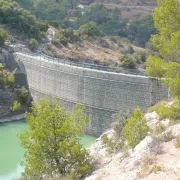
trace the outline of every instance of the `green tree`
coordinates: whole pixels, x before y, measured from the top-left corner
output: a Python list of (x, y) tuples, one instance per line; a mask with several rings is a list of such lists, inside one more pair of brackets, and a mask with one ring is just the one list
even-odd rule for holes
[(9, 37), (8, 33), (4, 30), (0, 28), (0, 46), (3, 46), (6, 39), (7, 40)]
[(14, 101), (12, 106), (10, 108), (12, 112), (14, 112), (18, 110), (21, 106), (20, 102), (16, 101)]
[(38, 41), (37, 40), (33, 38), (33, 40), (32, 38), (29, 42), (29, 48), (33, 51), (35, 51), (37, 49), (38, 45)]
[(38, 104), (33, 103), (31, 112), (24, 115), (28, 124), (28, 129), (24, 133), (20, 134), (20, 142), (22, 147), (26, 148), (26, 151), (24, 155), (25, 159), (24, 163), (25, 169), (22, 175), (24, 177), (27, 179), (34, 179), (32, 180), (40, 179), (44, 175), (52, 177), (54, 173), (64, 176), (69, 173), (73, 170), (77, 172), (78, 175), (82, 176), (83, 173), (89, 172), (91, 166), (90, 159), (91, 159), (87, 151), (79, 142), (79, 136), (82, 135), (82, 131), (87, 119), (84, 113), (84, 109), (82, 105), (78, 104), (74, 106), (72, 112), (66, 110), (54, 100), (41, 99)]
[[(148, 62), (146, 63), (147, 67), (147, 72), (151, 75), (155, 77), (163, 76), (161, 75), (164, 74), (165, 79), (164, 81), (166, 85), (170, 87), (172, 94), (177, 97), (180, 98), (180, 22), (180, 1), (178, 0), (165, 0), (167, 1), (158, 0), (158, 7), (154, 10), (153, 15), (155, 26), (158, 30), (159, 32), (160, 33), (152, 36), (152, 42), (153, 44), (157, 49), (159, 53), (160, 54), (152, 55), (148, 58)], [(152, 67), (151, 64), (155, 64)], [(163, 72), (164, 73), (160, 73), (158, 72)], [(160, 63), (164, 61), (164, 63)]]
[(90, 22), (86, 24), (81, 26), (78, 31), (81, 35), (87, 35), (91, 37), (94, 36), (102, 36), (103, 34), (103, 32), (97, 27), (96, 23), (92, 22)]
[(129, 145), (133, 147), (135, 147), (147, 134), (149, 130), (146, 119), (145, 119), (143, 114), (139, 108), (136, 108), (133, 112), (132, 116), (128, 119), (126, 124), (123, 129), (122, 134), (123, 138), (124, 136), (125, 140), (127, 140)]

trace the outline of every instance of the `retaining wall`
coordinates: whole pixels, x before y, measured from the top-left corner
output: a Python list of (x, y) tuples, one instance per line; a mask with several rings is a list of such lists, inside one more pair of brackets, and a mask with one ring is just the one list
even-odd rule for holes
[(167, 97), (167, 88), (163, 87), (156, 79), (148, 78), (150, 77), (132, 75), (101, 71), (85, 68), (68, 65), (61, 63), (50, 61), (38, 56), (30, 56), (19, 53), (14, 53), (14, 58), (19, 64), (20, 68), (27, 76), (29, 86), (33, 99), (36, 101), (45, 96), (48, 97), (60, 97), (65, 107), (72, 108), (75, 103), (79, 102), (85, 105), (86, 111), (90, 118), (90, 120), (85, 130), (87, 134), (98, 136), (108, 128), (110, 127), (112, 114), (116, 113), (120, 110), (131, 110), (138, 107), (145, 111), (150, 106), (159, 100)]

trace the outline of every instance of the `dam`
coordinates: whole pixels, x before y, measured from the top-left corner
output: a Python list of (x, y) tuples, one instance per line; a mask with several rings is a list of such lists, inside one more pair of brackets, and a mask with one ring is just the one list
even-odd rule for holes
[(61, 60), (50, 58), (36, 54), (36, 55), (27, 54), (19, 52), (15, 52), (13, 55), (16, 62), (17, 62), (20, 69), (26, 75), (29, 88), (34, 101), (38, 101), (42, 97), (51, 97), (60, 98), (60, 100), (66, 108), (71, 109), (75, 103), (79, 102), (85, 106), (86, 113), (89, 115), (89, 121), (84, 131), (89, 135), (98, 136), (110, 127), (111, 123), (112, 115), (119, 111), (132, 110), (137, 107), (140, 107), (144, 112), (149, 107), (164, 98), (167, 98), (168, 94), (167, 86), (165, 87), (156, 79), (145, 76), (128, 74), (112, 72), (74, 65), (75, 64), (66, 63)]

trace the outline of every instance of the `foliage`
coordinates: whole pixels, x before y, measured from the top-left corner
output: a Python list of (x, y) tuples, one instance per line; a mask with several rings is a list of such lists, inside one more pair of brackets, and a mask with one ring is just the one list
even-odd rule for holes
[(166, 119), (176, 120), (180, 120), (180, 100), (178, 99), (176, 99), (169, 107), (164, 105), (160, 106), (156, 111), (159, 116), (161, 119), (165, 119), (168, 118)]
[(78, 32), (76, 32), (71, 28), (67, 28), (69, 29), (62, 29), (57, 32), (54, 39), (52, 41), (53, 44), (58, 45), (60, 43), (65, 46), (67, 46), (68, 42), (73, 42), (79, 40), (79, 34), (76, 33)]
[(111, 154), (117, 151), (118, 150), (123, 147), (124, 143), (124, 142), (116, 137), (117, 138), (110, 138), (106, 135), (102, 136), (102, 141), (105, 146), (106, 144), (107, 150), (107, 151), (110, 155)]
[(125, 55), (121, 57), (120, 57), (119, 61), (120, 60), (122, 66), (126, 68), (135, 68), (136, 66), (136, 61), (132, 56), (128, 54), (129, 55)]
[(131, 115), (129, 111), (125, 111), (121, 112), (121, 111), (119, 112), (115, 115), (114, 116), (112, 120), (113, 122), (111, 126), (114, 131), (115, 131), (117, 138), (120, 138), (123, 128), (125, 125), (127, 121), (130, 116)]
[(29, 48), (32, 50), (30, 51), (35, 51), (37, 49), (38, 45), (38, 41), (36, 39), (32, 38), (31, 40), (30, 38), (29, 44)]
[(7, 78), (3, 77), (0, 77), (0, 85), (4, 87), (6, 84)]
[(7, 78), (6, 85), (8, 86), (12, 86), (14, 84), (15, 80), (14, 72), (16, 71), (12, 72), (8, 72), (7, 74)]
[(94, 22), (90, 22), (86, 24), (81, 26), (78, 31), (81, 35), (88, 35), (89, 37), (98, 36), (102, 36), (103, 34), (103, 32), (98, 28)]
[(139, 108), (136, 108), (133, 112), (132, 116), (127, 120), (127, 122), (124, 127), (123, 130), (122, 136), (123, 136), (126, 141), (127, 139), (128, 144), (133, 147), (135, 147), (147, 134), (149, 130), (146, 119), (145, 119), (143, 114)]
[(145, 64), (146, 64), (146, 72), (149, 74), (153, 77), (157, 77), (162, 78), (164, 75), (166, 70), (165, 65), (165, 61), (159, 57), (156, 57), (152, 55), (150, 55), (147, 60)]
[(13, 103), (13, 104), (10, 108), (12, 112), (14, 112), (18, 110), (21, 106), (20, 102), (19, 102), (15, 100)]
[(176, 139), (176, 148), (179, 148), (180, 150), (180, 135), (178, 135)]
[(20, 102), (23, 103), (27, 103), (27, 99), (29, 94), (29, 91), (24, 87), (20, 87), (22, 88), (18, 88), (17, 91), (18, 97)]
[(9, 0), (0, 0), (0, 23), (3, 24), (7, 24), (11, 26), (13, 28), (25, 34), (30, 37), (33, 37), (38, 39), (40, 36), (40, 31), (46, 31), (47, 29), (47, 25), (41, 21), (36, 19), (36, 17), (31, 14), (30, 11), (25, 10), (19, 6), (19, 5), (17, 2)]
[(24, 164), (25, 168), (25, 172), (21, 175), (27, 179), (40, 179), (42, 175), (46, 175), (51, 177), (54, 172), (58, 175), (58, 174), (64, 176), (75, 170), (79, 177), (82, 177), (91, 171), (92, 159), (87, 151), (79, 142), (78, 136), (82, 135), (82, 131), (85, 124), (87, 118), (84, 113), (84, 109), (82, 105), (76, 104), (71, 112), (66, 110), (54, 100), (41, 99), (38, 104), (33, 103), (32, 106), (31, 112), (25, 114), (25, 117), (28, 124), (28, 129), (24, 133), (20, 134), (20, 142), (22, 147), (26, 148), (26, 151), (24, 155), (25, 159)]
[(0, 62), (0, 71), (2, 71), (4, 67)]
[(151, 55), (148, 60), (148, 67), (147, 72), (151, 75), (159, 77), (165, 76), (165, 84), (170, 87), (172, 94), (177, 97), (180, 98), (180, 53), (179, 48), (180, 50), (180, 43), (179, 45), (180, 39), (180, 1), (178, 0), (168, 0), (164, 1), (158, 0), (158, 7), (154, 10), (153, 15), (155, 26), (158, 30), (160, 34), (153, 35), (152, 38), (152, 42), (153, 44), (157, 49), (159, 53), (154, 56)]
[(160, 101), (153, 106), (152, 105), (149, 109), (148, 107), (147, 113), (150, 113), (158, 110), (159, 108), (164, 107), (166, 107), (164, 106), (168, 103), (167, 102), (163, 100), (161, 101)]
[(3, 46), (5, 41), (6, 40), (10, 37), (9, 36), (7, 32), (1, 28), (0, 29), (0, 46)]

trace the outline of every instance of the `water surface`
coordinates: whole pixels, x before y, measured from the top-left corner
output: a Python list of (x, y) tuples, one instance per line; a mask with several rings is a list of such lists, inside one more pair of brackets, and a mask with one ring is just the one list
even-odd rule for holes
[[(27, 125), (25, 121), (13, 121), (15, 122), (0, 123), (0, 180), (11, 180), (15, 177), (19, 177), (19, 176), (23, 170), (23, 168), (24, 167), (20, 166), (20, 161), (22, 160), (23, 156), (25, 150), (19, 145), (19, 140), (17, 136), (17, 134), (18, 134), (24, 131), (27, 127)], [(86, 135), (82, 137), (80, 142), (85, 146), (83, 147), (87, 147), (89, 146), (95, 142), (95, 138), (91, 136)]]

